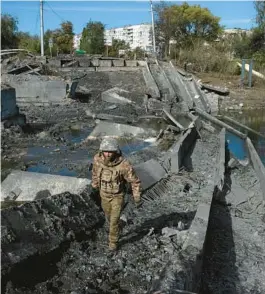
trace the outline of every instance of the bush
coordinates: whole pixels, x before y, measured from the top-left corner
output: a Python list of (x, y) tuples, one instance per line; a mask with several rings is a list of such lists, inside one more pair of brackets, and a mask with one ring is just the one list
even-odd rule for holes
[(232, 61), (232, 55), (222, 44), (218, 43), (214, 43), (210, 44), (208, 43), (198, 42), (193, 48), (186, 50), (181, 50), (176, 56), (176, 60), (183, 68), (185, 64), (189, 64), (192, 71), (201, 72), (218, 72), (221, 74), (238, 74), (238, 68), (236, 62)]

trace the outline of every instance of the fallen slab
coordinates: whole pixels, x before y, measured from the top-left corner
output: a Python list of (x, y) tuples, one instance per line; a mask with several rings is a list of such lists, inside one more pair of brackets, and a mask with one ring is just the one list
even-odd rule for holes
[[(47, 259), (50, 254), (60, 254), (64, 251), (59, 247), (63, 244), (69, 246), (70, 240), (81, 234), (88, 236), (104, 222), (104, 218), (95, 203), (90, 198), (91, 189), (89, 186), (87, 191), (79, 195), (65, 193), (46, 198), (1, 210), (1, 266), (2, 282), (13, 279), (7, 275), (16, 273), (16, 267), (26, 267), (30, 267), (33, 259), (34, 268), (38, 264), (42, 264), (43, 260), (42, 254), (46, 254)], [(34, 257), (32, 260), (28, 257)]]
[(149, 67), (147, 63), (146, 63), (142, 70), (143, 75), (146, 85), (146, 90), (147, 94), (149, 94), (152, 98), (156, 99), (160, 99), (161, 98), (161, 94), (159, 89), (153, 77)]
[(87, 138), (87, 140), (91, 140), (96, 139), (107, 137), (113, 137), (117, 138), (122, 137), (146, 136), (156, 136), (156, 132), (152, 129), (146, 129), (138, 127), (128, 125), (103, 121), (100, 121), (91, 133)]
[(159, 162), (153, 159), (152, 159), (145, 162), (139, 164), (135, 166), (135, 170), (138, 177), (140, 178), (141, 182), (141, 186), (144, 191), (162, 179), (167, 174), (165, 170)]
[(78, 193), (84, 189), (91, 182), (89, 179), (64, 176), (21, 171), (17, 170), (13, 170), (2, 183), (1, 192), (1, 201), (7, 200), (26, 201), (32, 201), (46, 196), (53, 195), (65, 192), (69, 192), (74, 194)]
[(1, 120), (4, 120), (16, 115), (19, 113), (19, 110), (16, 104), (16, 92), (14, 88), (8, 85), (3, 85), (2, 83), (1, 88)]
[(122, 96), (121, 95), (129, 92), (120, 88), (115, 87), (103, 92), (102, 91), (101, 97), (103, 101), (111, 103), (126, 104), (132, 104), (133, 102), (129, 99)]
[(216, 86), (209, 84), (201, 83), (200, 86), (202, 90), (206, 89), (206, 90), (214, 92), (221, 95), (229, 95), (229, 90), (228, 88), (224, 88), (222, 87)]
[(163, 109), (163, 111), (170, 120), (178, 127), (181, 131), (185, 129), (184, 128), (171, 114), (165, 109)]
[(31, 104), (38, 104), (47, 103), (56, 104), (60, 103), (65, 102), (65, 99), (70, 97), (73, 98), (75, 97), (75, 91), (78, 85), (78, 81), (66, 81), (56, 78), (43, 77), (32, 75), (27, 75), (21, 76), (8, 75), (6, 78), (9, 84), (16, 89), (16, 93), (17, 103), (20, 106), (28, 103)]
[(169, 172), (174, 173), (178, 173), (183, 164), (185, 165), (185, 158), (189, 156), (190, 151), (192, 147), (195, 143), (198, 135), (198, 132), (195, 126), (196, 122), (196, 120), (193, 124), (193, 127), (191, 127), (181, 135), (180, 139), (173, 145), (165, 155), (163, 158), (163, 167)]

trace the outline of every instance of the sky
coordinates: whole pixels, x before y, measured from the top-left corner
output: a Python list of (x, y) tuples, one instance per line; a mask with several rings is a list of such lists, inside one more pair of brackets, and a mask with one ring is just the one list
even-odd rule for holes
[[(100, 21), (105, 25), (107, 29), (127, 25), (131, 25), (143, 23), (151, 23), (150, 1), (49, 1), (44, 1), (44, 32), (48, 29), (52, 30), (60, 27), (60, 23), (64, 21), (72, 21), (75, 34), (81, 33), (87, 22), (91, 21)], [(208, 8), (212, 14), (221, 18), (220, 24), (228, 28), (236, 28), (249, 29), (254, 26), (255, 11), (254, 6), (252, 1), (186, 1), (191, 5), (198, 4), (202, 7)], [(40, 35), (40, 1), (10, 1), (1, 0), (1, 14), (7, 13), (17, 18), (18, 22), (18, 30), (26, 32), (35, 35)], [(166, 1), (172, 4), (182, 4), (184, 1)], [(154, 5), (160, 2), (152, 0)]]

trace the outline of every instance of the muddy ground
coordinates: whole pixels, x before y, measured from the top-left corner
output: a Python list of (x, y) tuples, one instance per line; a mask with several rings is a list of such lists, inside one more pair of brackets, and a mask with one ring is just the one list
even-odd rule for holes
[[(192, 168), (168, 179), (166, 195), (160, 192), (160, 196), (145, 202), (141, 210), (135, 210), (130, 204), (124, 209), (125, 220), (120, 242), (120, 249), (115, 257), (109, 255), (107, 249), (107, 236), (106, 227), (101, 227), (87, 238), (72, 240), (50, 255), (38, 257), (34, 262), (28, 261), (7, 281), (6, 293), (36, 294), (67, 293), (75, 294), (92, 293), (109, 293), (114, 294), (137, 293), (148, 293), (153, 282), (161, 277), (162, 271), (170, 260), (178, 258), (188, 259), (188, 256), (180, 256), (180, 250), (186, 238), (198, 205), (208, 192), (209, 183), (213, 180), (219, 145), (218, 136), (202, 130), (192, 155)], [(101, 92), (115, 86), (129, 90), (139, 106), (146, 90), (141, 71), (130, 73), (89, 73), (80, 79), (77, 100), (64, 105), (58, 105), (50, 107), (34, 106), (21, 106), (20, 111), (26, 115), (28, 124), (24, 130), (16, 127), (2, 131), (2, 178), (6, 177), (11, 168), (84, 177), (90, 177), (89, 169), (93, 156), (97, 151), (100, 142), (83, 143), (95, 125), (95, 121), (86, 115), (86, 110), (126, 116), (131, 124), (138, 124), (138, 116), (145, 114), (145, 110), (141, 108), (118, 106), (109, 108), (110, 104), (101, 102)], [(238, 207), (229, 196), (225, 203), (221, 202), (213, 203), (209, 225), (203, 274), (204, 293), (265, 293), (265, 286), (263, 280), (265, 270), (264, 251), (265, 238), (261, 207), (259, 204), (261, 195), (252, 169), (242, 167), (232, 171), (232, 180), (252, 192), (250, 199)], [(140, 142), (124, 142), (124, 153), (135, 164), (153, 158), (159, 158), (163, 153), (162, 146), (144, 144)], [(159, 130), (164, 123), (162, 119), (155, 122), (142, 122)], [(177, 231), (174, 236), (167, 237), (163, 228), (171, 227)], [(183, 287), (183, 280), (179, 279), (179, 288)], [(75, 71), (66, 75), (78, 75)]]
[(247, 110), (265, 108), (265, 81), (257, 77), (253, 76), (252, 83), (251, 87), (248, 86), (248, 81), (246, 77), (242, 87), (241, 80), (241, 76), (231, 75), (227, 75), (216, 73), (195, 73), (200, 78), (202, 82), (206, 84), (210, 84), (218, 86), (229, 89), (229, 96), (219, 96), (219, 106), (220, 110), (230, 110), (234, 109), (242, 111)]
[[(134, 124), (137, 120), (137, 116), (145, 114), (145, 110), (139, 107), (116, 105), (101, 101), (101, 92), (116, 86), (122, 88), (131, 92), (131, 98), (132, 96), (139, 106), (144, 95), (145, 87), (141, 72), (135, 73), (88, 73), (84, 78), (80, 79), (76, 100), (61, 105), (43, 106), (26, 105), (20, 108), (20, 112), (26, 115), (27, 125), (23, 130), (19, 127), (13, 127), (2, 131), (2, 180), (5, 178), (11, 168), (19, 168), (24, 170), (56, 172), (66, 175), (74, 175), (82, 177), (87, 176), (88, 168), (95, 153), (98, 149), (99, 143), (98, 141), (83, 144), (84, 139), (90, 134), (96, 124), (94, 120), (85, 113), (90, 110), (94, 113), (104, 113), (125, 116), (130, 124)], [(158, 120), (152, 125), (159, 130), (164, 121)], [(138, 121), (136, 125), (148, 125), (148, 121)], [(140, 147), (135, 142), (131, 149)], [(84, 94), (82, 87), (87, 89)]]

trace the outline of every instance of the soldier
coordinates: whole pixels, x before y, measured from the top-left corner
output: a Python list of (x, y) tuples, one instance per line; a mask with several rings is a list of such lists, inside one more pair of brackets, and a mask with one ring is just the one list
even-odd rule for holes
[(114, 138), (104, 138), (100, 145), (99, 153), (94, 156), (94, 160), (92, 172), (92, 188), (99, 191), (101, 201), (101, 205), (109, 225), (109, 249), (114, 252), (117, 248), (117, 244), (119, 236), (119, 220), (124, 201), (125, 191), (125, 186), (126, 182), (130, 183), (132, 187), (133, 197), (137, 208), (141, 206), (140, 187), (140, 181), (135, 172), (130, 162), (123, 157), (117, 142)]

